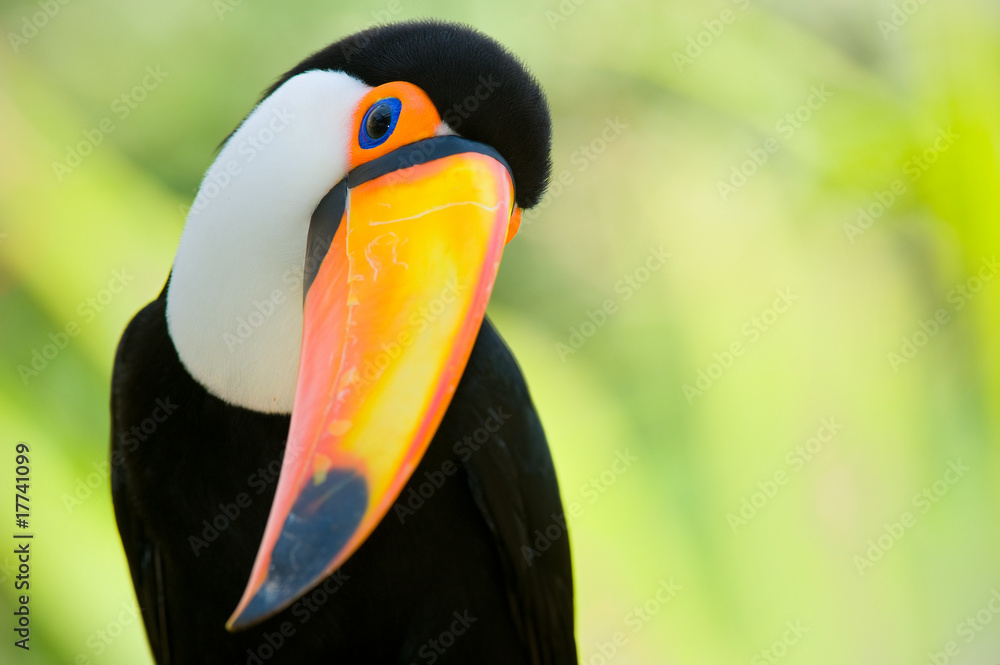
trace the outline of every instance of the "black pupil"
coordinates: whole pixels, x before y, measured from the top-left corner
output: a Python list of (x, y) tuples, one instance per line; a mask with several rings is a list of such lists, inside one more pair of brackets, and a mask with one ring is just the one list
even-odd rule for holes
[(371, 139), (376, 140), (384, 136), (388, 130), (391, 122), (391, 107), (386, 103), (380, 103), (369, 113), (366, 125), (366, 132)]

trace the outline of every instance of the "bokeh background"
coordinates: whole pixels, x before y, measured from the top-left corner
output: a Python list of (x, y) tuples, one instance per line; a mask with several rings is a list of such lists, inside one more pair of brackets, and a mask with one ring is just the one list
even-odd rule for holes
[[(487, 3), (429, 0), (131, 2), (124, 0), (4, 0), (0, 12), (0, 473), (5, 509), (0, 569), (0, 663), (144, 663), (150, 661), (114, 523), (107, 480), (109, 376), (115, 344), (129, 318), (162, 288), (189, 205), (214, 150), (276, 76), (315, 49), (374, 22), (431, 16), (469, 22), (511, 47), (537, 75), (548, 93), (554, 119), (555, 186), (507, 249), (489, 313), (521, 362), (551, 441), (566, 504), (578, 504), (570, 528), (575, 561), (580, 661), (589, 664), (854, 663), (1000, 663), (1000, 555), (1000, 281), (994, 259), (1000, 252), (1000, 7), (986, 0), (652, 1), (560, 0)], [(13, 460), (18, 440), (32, 447), (32, 629), (30, 654), (13, 647)], [(33, 374), (24, 370), (72, 323), (77, 333)]]

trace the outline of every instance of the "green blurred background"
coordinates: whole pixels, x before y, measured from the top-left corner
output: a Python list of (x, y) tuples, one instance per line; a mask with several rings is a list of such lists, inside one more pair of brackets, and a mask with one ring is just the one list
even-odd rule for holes
[[(489, 312), (523, 366), (552, 445), (571, 522), (581, 663), (948, 663), (995, 665), (1000, 655), (1000, 583), (1000, 345), (1000, 285), (993, 260), (1000, 251), (1000, 7), (984, 0), (757, 2), (513, 0), (475, 5), (456, 0), (248, 1), (4, 0), (0, 14), (0, 475), (7, 484), (0, 575), (0, 663), (144, 663), (150, 660), (142, 629), (129, 617), (135, 602), (113, 519), (106, 474), (109, 376), (115, 344), (129, 318), (162, 288), (189, 205), (215, 148), (277, 75), (317, 48), (376, 21), (432, 16), (468, 22), (508, 45), (537, 74), (548, 94), (554, 118), (555, 187), (508, 247)], [(13, 647), (13, 446), (20, 440), (32, 448), (32, 630), (30, 654)], [(35, 375), (24, 370), (69, 323), (79, 330)], [(118, 294), (106, 291), (117, 270), (133, 277)], [(96, 143), (78, 165), (68, 153), (82, 142)]]

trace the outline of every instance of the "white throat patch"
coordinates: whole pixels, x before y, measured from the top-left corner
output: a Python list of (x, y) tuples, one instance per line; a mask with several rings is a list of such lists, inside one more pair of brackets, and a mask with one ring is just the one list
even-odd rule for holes
[(167, 320), (170, 336), (186, 369), (206, 390), (228, 403), (261, 412), (291, 413), (300, 359), (303, 315), (302, 284), (307, 235), (312, 213), (325, 194), (347, 174), (353, 110), (370, 87), (343, 73), (314, 70), (292, 77), (256, 108), (222, 148), (203, 180), (182, 233), (167, 294)]

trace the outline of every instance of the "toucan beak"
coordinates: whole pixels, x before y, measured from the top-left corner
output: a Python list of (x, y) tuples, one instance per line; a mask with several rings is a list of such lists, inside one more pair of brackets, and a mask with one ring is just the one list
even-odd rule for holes
[(231, 631), (247, 627), (278, 613), (340, 566), (357, 550), (388, 511), (421, 459), (453, 396), (481, 324), (505, 244), (520, 221), (508, 166), (490, 147), (448, 135), (413, 143), (356, 168), (321, 202), (312, 220), (309, 244), (327, 252), (313, 272), (306, 266), (303, 343), (290, 429), (274, 503), (246, 590), (227, 626)]

